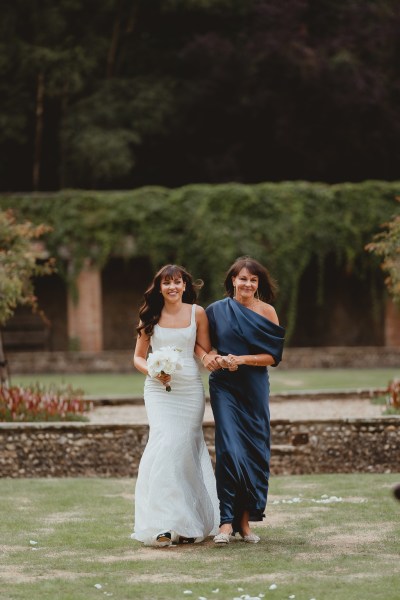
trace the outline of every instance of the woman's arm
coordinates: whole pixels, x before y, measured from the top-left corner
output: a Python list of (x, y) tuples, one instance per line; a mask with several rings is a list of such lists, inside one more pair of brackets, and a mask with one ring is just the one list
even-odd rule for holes
[(148, 375), (147, 364), (147, 360), (146, 360), (150, 343), (150, 339), (143, 332), (142, 335), (137, 338), (133, 361), (135, 368), (145, 375)]
[[(133, 361), (135, 368), (145, 375), (148, 375), (147, 360), (146, 360), (150, 344), (150, 339), (143, 332), (142, 335), (137, 338)], [(165, 386), (171, 379), (171, 376), (166, 374), (160, 374), (155, 378), (159, 381)]]
[(241, 355), (237, 356), (230, 354), (224, 358), (226, 363), (223, 365), (234, 370), (240, 365), (257, 366), (271, 366), (275, 364), (275, 360), (273, 356), (269, 354), (260, 353), (256, 355)]
[(196, 342), (194, 350), (195, 355), (200, 359), (205, 368), (211, 371), (219, 369), (220, 367), (217, 362), (216, 356), (218, 357), (217, 353), (212, 349), (209, 331), (209, 325), (206, 313), (202, 307), (198, 306), (196, 308), (196, 317), (197, 329)]
[[(272, 355), (264, 353), (260, 353), (255, 355), (245, 355), (237, 356), (230, 354), (221, 361), (223, 366), (232, 370), (236, 370), (239, 365), (258, 366), (273, 366), (275, 363), (275, 359)], [(273, 306), (266, 303), (262, 303), (262, 315), (264, 316), (279, 326), (279, 320), (276, 312)]]

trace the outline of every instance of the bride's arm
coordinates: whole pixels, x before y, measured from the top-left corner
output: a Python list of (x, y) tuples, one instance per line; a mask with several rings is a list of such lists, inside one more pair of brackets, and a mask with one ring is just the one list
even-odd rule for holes
[(197, 329), (196, 342), (194, 350), (195, 355), (200, 359), (205, 368), (211, 371), (219, 369), (220, 367), (217, 361), (218, 354), (212, 348), (210, 339), (208, 319), (206, 314), (203, 308), (199, 306), (196, 306), (196, 319)]
[[(145, 375), (148, 375), (147, 362), (146, 358), (150, 344), (150, 339), (146, 335), (142, 333), (142, 335), (137, 338), (133, 361), (135, 368)], [(159, 374), (154, 378), (161, 382), (162, 385), (165, 385), (170, 382), (172, 376), (165, 374)]]
[(135, 349), (133, 361), (135, 368), (145, 375), (148, 375), (147, 364), (146, 358), (148, 353), (150, 343), (150, 339), (143, 332), (140, 337), (138, 336)]

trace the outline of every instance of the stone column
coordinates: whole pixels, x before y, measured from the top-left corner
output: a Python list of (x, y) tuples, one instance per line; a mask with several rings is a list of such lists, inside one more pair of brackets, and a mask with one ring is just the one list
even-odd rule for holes
[(89, 261), (86, 262), (76, 281), (77, 291), (77, 298), (75, 299), (71, 293), (68, 294), (68, 336), (71, 349), (92, 352), (99, 352), (103, 350), (102, 302), (101, 275), (100, 270), (91, 266)]
[(393, 300), (389, 298), (386, 304), (385, 317), (384, 330), (385, 346), (392, 347), (400, 347), (400, 310), (399, 306), (395, 304)]

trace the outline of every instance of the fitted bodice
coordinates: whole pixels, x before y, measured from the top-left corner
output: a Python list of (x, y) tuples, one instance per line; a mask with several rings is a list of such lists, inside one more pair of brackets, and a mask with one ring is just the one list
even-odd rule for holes
[(170, 328), (162, 327), (157, 324), (154, 327), (153, 334), (151, 338), (151, 347), (153, 352), (165, 346), (173, 346), (180, 350), (182, 359), (193, 359), (193, 354), (196, 338), (196, 324), (195, 313), (196, 307), (195, 303), (192, 307), (190, 325), (182, 328)]

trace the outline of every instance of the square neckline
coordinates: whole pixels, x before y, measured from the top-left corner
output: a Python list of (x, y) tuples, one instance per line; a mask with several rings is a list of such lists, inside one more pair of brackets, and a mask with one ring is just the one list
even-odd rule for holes
[(188, 329), (193, 326), (195, 310), (196, 304), (193, 304), (192, 306), (190, 323), (188, 326), (182, 327), (164, 327), (160, 325), (157, 322), (155, 326), (157, 326), (161, 329), (169, 330), (167, 329), (180, 330)]

